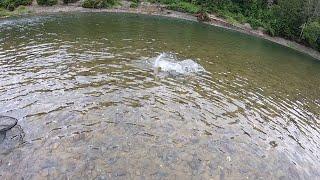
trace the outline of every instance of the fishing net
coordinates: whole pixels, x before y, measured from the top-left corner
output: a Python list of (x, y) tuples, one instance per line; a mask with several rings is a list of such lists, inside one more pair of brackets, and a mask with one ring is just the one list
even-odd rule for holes
[(18, 120), (12, 117), (6, 116), (0, 116), (0, 133), (3, 133), (9, 130), (15, 126), (17, 124)]
[(11, 129), (17, 124), (18, 120), (12, 117), (6, 116), (0, 116), (0, 143), (5, 139), (6, 135), (6, 131), (7, 131)]

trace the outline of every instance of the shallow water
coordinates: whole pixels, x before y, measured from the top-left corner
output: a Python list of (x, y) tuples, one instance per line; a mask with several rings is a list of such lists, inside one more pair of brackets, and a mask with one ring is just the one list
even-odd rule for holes
[[(156, 179), (207, 179), (211, 178), (224, 179), (256, 179), (260, 178), (273, 179), (316, 179), (320, 177), (320, 62), (296, 51), (253, 37), (189, 21), (138, 15), (85, 13), (87, 14), (67, 14), (0, 21), (0, 114), (14, 117), (19, 120), (18, 125), (6, 133), (6, 137), (0, 145), (0, 179), (72, 178), (119, 179), (137, 178)], [(157, 56), (163, 52), (170, 54), (177, 63), (189, 58), (205, 70), (196, 73), (178, 74), (161, 71), (156, 73), (153, 64)]]

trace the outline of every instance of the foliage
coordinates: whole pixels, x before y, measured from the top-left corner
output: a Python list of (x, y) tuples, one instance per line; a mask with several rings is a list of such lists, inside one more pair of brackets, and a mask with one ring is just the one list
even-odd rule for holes
[(21, 6), (17, 7), (14, 11), (10, 11), (6, 9), (2, 8), (0, 8), (0, 17), (18, 16), (19, 15), (26, 14), (30, 12), (25, 6)]
[(87, 8), (108, 8), (113, 6), (117, 4), (118, 3), (117, 0), (85, 0), (83, 1), (82, 2), (82, 7)]
[(173, 4), (179, 1), (177, 0), (150, 0), (150, 2), (155, 3), (157, 2), (163, 4), (167, 4), (168, 5)]
[(12, 11), (17, 7), (21, 5), (26, 6), (26, 5), (30, 5), (32, 2), (32, 0), (0, 0), (0, 7), (4, 8), (8, 10)]
[(171, 4), (168, 6), (168, 9), (184, 12), (191, 13), (195, 13), (193, 14), (200, 12), (200, 6), (190, 3), (181, 1), (178, 1), (178, 2)]
[(310, 23), (305, 27), (303, 38), (307, 41), (308, 44), (317, 49), (320, 51), (320, 21), (315, 21)]
[(54, 5), (58, 3), (58, 0), (37, 0), (38, 5), (45, 6), (50, 6)]
[(66, 4), (70, 3), (74, 3), (80, 0), (63, 0), (63, 3)]
[(0, 8), (0, 17), (4, 17), (9, 16), (9, 14), (8, 10), (4, 9), (5, 8)]
[(130, 5), (130, 8), (137, 8), (139, 4), (134, 2), (133, 1)]
[(138, 3), (133, 2), (130, 4), (130, 8), (137, 8), (138, 7)]
[(281, 0), (278, 5), (274, 6), (272, 10), (273, 10), (274, 16), (275, 21), (271, 24), (273, 29), (275, 30), (276, 35), (282, 36), (286, 37), (290, 39), (294, 39), (298, 38), (301, 30), (301, 25), (304, 23), (302, 9), (303, 4), (301, 0)]
[(137, 8), (139, 4), (139, 0), (132, 0), (131, 4), (130, 5), (131, 8)]

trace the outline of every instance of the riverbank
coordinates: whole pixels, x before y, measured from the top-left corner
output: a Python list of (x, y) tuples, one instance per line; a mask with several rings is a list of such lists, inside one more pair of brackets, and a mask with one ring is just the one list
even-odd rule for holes
[[(35, 1), (32, 5), (27, 7), (28, 11), (24, 11), (21, 15), (25, 15), (29, 14), (40, 15), (64, 12), (103, 12), (126, 13), (131, 13), (153, 15), (162, 16), (183, 19), (193, 21), (197, 21), (197, 19), (194, 15), (186, 13), (179, 12), (166, 9), (164, 5), (156, 4), (152, 4), (147, 2), (143, 2), (136, 8), (130, 8), (131, 2), (127, 1), (121, 1), (121, 5), (108, 9), (89, 9), (81, 7), (79, 2), (71, 4), (66, 5), (61, 3), (57, 5), (51, 6), (38, 6)], [(233, 24), (227, 21), (212, 14), (209, 14), (210, 21), (204, 23), (215, 26), (237, 31), (243, 33), (262, 38), (284, 46), (298, 51), (309, 55), (316, 59), (320, 60), (320, 52), (293, 41), (288, 40), (280, 37), (272, 37), (267, 34), (260, 29), (256, 30), (252, 29), (249, 24)]]

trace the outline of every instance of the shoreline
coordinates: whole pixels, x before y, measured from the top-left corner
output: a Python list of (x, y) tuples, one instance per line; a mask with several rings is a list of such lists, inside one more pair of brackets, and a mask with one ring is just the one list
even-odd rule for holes
[[(197, 17), (191, 14), (176, 11), (168, 10), (162, 5), (143, 2), (136, 8), (130, 8), (130, 1), (121, 1), (122, 6), (118, 6), (108, 9), (90, 9), (81, 7), (79, 2), (71, 4), (60, 4), (52, 6), (39, 6), (34, 2), (31, 6), (27, 6), (27, 9), (31, 12), (26, 14), (18, 15), (22, 17), (28, 15), (42, 15), (59, 13), (78, 12), (99, 12), (122, 13), (127, 13), (148, 15), (168, 17), (198, 22)], [(209, 13), (210, 21), (206, 22), (200, 22), (202, 23), (226, 29), (235, 31), (267, 40), (272, 42), (286, 47), (300, 52), (310, 56), (320, 61), (320, 52), (317, 51), (311, 48), (293, 41), (289, 40), (279, 37), (273, 37), (267, 34), (260, 30), (253, 30), (250, 26), (246, 25), (236, 24), (232, 24), (221, 18), (219, 18), (212, 14)], [(1, 19), (7, 19), (6, 17)]]

